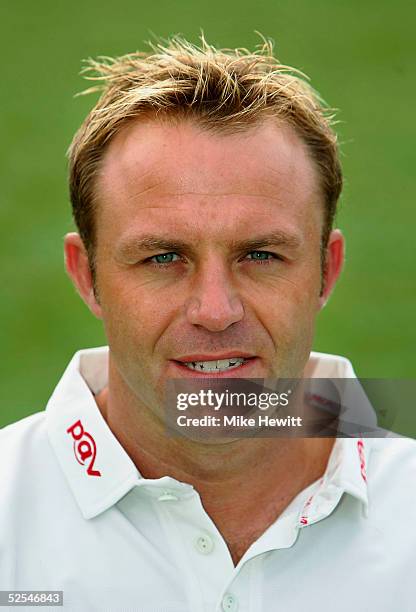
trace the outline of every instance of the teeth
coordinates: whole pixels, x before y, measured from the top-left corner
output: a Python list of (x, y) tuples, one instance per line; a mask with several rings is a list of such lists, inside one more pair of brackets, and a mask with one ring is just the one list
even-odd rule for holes
[(233, 369), (239, 366), (247, 360), (239, 356), (234, 358), (227, 359), (208, 361), (188, 362), (184, 362), (184, 365), (190, 369), (197, 371), (210, 372), (218, 372)]

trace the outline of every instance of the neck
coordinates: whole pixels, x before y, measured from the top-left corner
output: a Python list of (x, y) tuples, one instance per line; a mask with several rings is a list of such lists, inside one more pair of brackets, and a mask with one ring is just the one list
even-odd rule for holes
[(280, 438), (247, 438), (212, 444), (195, 442), (182, 438), (167, 437), (164, 425), (160, 419), (138, 402), (133, 393), (122, 385), (112, 384), (111, 375), (109, 385), (96, 398), (99, 408), (113, 433), (133, 461), (143, 477), (155, 479), (167, 475), (192, 485), (199, 492), (204, 508), (226, 540), (235, 564), (246, 550), (284, 510), (295, 496), (324, 473), (333, 444), (333, 439), (305, 438), (284, 439)]

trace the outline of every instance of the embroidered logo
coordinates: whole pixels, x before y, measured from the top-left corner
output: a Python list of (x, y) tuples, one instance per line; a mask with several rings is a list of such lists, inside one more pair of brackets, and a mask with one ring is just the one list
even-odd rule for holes
[(365, 459), (364, 448), (364, 443), (362, 439), (359, 439), (357, 443), (357, 447), (359, 456), (360, 466), (361, 475), (364, 481), (367, 482), (366, 469)]
[(79, 420), (66, 430), (71, 435), (74, 441), (74, 454), (77, 461), (82, 465), (87, 467), (87, 475), (94, 476), (101, 477), (101, 471), (94, 469), (94, 465), (97, 452), (95, 440), (89, 433), (85, 431), (83, 426)]
[(311, 495), (306, 502), (303, 508), (302, 515), (300, 518), (300, 524), (303, 525), (307, 525), (308, 523), (308, 512), (312, 502), (314, 495)]
[[(303, 508), (299, 521), (300, 525), (305, 526), (309, 524), (309, 512), (311, 508), (312, 502), (316, 494), (316, 492), (309, 497), (303, 507)], [(317, 491), (319, 491), (323, 484), (325, 478), (321, 478), (319, 482), (319, 486)]]

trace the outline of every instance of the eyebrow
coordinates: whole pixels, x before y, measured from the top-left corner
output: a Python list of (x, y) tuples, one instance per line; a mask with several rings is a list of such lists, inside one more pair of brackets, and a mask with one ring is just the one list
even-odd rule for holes
[[(128, 259), (136, 257), (138, 253), (163, 251), (172, 252), (185, 252), (191, 255), (196, 253), (195, 247), (190, 243), (174, 238), (156, 236), (152, 234), (147, 234), (141, 236), (131, 237), (122, 242), (117, 249), (117, 254), (122, 257)], [(270, 233), (243, 240), (232, 241), (231, 248), (236, 251), (249, 251), (271, 246), (293, 250), (298, 249), (301, 244), (301, 240), (299, 236), (295, 234), (290, 234), (281, 230), (277, 230)]]
[(138, 253), (165, 251), (176, 251), (193, 253), (193, 249), (191, 245), (183, 241), (175, 239), (159, 237), (154, 235), (149, 234), (143, 236), (131, 238), (128, 239), (117, 248), (117, 254), (122, 257), (128, 259), (136, 257)]
[(270, 233), (243, 240), (233, 242), (233, 247), (237, 250), (244, 250), (248, 249), (253, 250), (267, 246), (274, 246), (286, 248), (291, 250), (295, 250), (299, 248), (301, 244), (301, 237), (295, 234), (290, 234), (281, 230), (276, 230)]

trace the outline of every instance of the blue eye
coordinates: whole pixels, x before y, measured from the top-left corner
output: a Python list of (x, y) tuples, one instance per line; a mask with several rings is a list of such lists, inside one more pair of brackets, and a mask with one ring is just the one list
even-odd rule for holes
[(176, 261), (180, 258), (179, 257), (176, 253), (172, 252), (168, 253), (160, 254), (154, 256), (150, 258), (150, 262), (151, 261), (158, 264), (166, 264), (174, 262), (172, 261)]
[(248, 254), (249, 258), (254, 261), (266, 261), (275, 258), (276, 256), (272, 253), (265, 251), (253, 251)]

